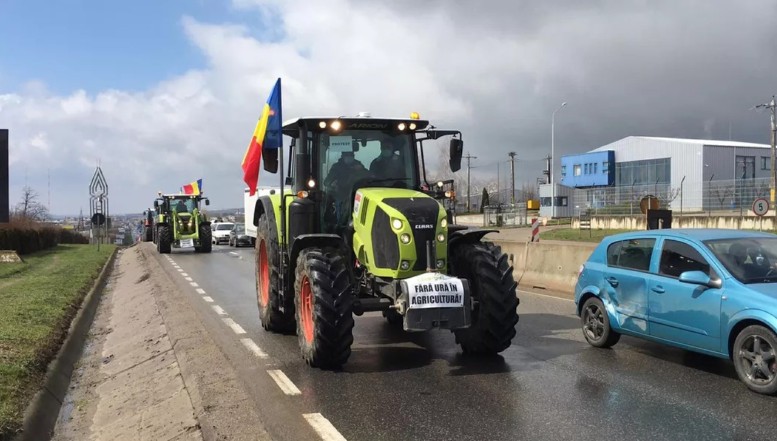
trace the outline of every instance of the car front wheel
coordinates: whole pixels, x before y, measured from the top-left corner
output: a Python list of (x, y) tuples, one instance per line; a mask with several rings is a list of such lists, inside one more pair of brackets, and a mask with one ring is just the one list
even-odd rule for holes
[(595, 297), (591, 297), (584, 303), (581, 316), (583, 334), (588, 343), (595, 347), (603, 348), (607, 348), (612, 346), (618, 342), (620, 338), (620, 334), (613, 330), (610, 325), (608, 316), (603, 304), (599, 298)]
[(742, 330), (738, 335), (734, 343), (732, 354), (737, 374), (747, 387), (756, 392), (771, 395), (777, 393), (777, 336), (769, 329), (760, 325), (751, 325)]

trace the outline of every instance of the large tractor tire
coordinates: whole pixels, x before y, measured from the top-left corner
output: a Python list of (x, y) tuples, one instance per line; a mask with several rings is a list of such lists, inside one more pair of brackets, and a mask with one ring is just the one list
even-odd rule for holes
[(336, 368), (345, 363), (350, 356), (353, 339), (352, 331), (354, 324), (353, 313), (353, 299), (352, 278), (344, 258), (336, 251), (331, 249), (310, 248), (301, 252), (297, 260), (295, 283), (295, 294), (297, 333), (303, 358), (311, 366), (325, 368)]
[(167, 254), (171, 252), (171, 247), (173, 239), (172, 229), (167, 225), (163, 225), (158, 228), (158, 242), (157, 246), (158, 250), (161, 254)]
[(153, 239), (153, 232), (152, 227), (148, 226), (144, 226), (143, 235), (143, 241), (146, 242), (151, 242)]
[(295, 332), (294, 309), (294, 303), (291, 295), (285, 296), (287, 300), (282, 313), (280, 306), (279, 248), (277, 235), (271, 231), (268, 218), (265, 214), (260, 216), (257, 228), (257, 237), (255, 250), (256, 260), (256, 283), (257, 301), (261, 323), (266, 330), (275, 332), (288, 333)]
[(517, 307), (519, 303), (516, 293), (517, 285), (513, 278), (513, 271), (508, 262), (507, 255), (501, 252), (501, 248), (487, 242), (458, 244), (452, 251), (451, 260), (451, 268), (454, 276), (467, 279), (476, 305), (472, 313), (472, 322), (471, 327), (455, 331), (456, 340), (461, 346), (465, 353), (478, 354), (495, 354), (507, 349), (516, 333), (515, 326), (518, 321)]
[(196, 252), (210, 253), (212, 250), (212, 233), (210, 224), (201, 224), (199, 227), (199, 236), (200, 246), (194, 248)]

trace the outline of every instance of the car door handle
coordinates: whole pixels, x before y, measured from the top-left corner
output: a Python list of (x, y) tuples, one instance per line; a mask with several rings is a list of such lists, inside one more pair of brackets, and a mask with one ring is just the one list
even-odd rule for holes
[(657, 293), (665, 293), (665, 289), (663, 287), (659, 286), (654, 286), (656, 287), (652, 287), (652, 290)]
[(620, 284), (619, 283), (617, 279), (613, 277), (608, 277), (610, 278), (606, 278), (606, 280), (611, 286), (616, 287)]

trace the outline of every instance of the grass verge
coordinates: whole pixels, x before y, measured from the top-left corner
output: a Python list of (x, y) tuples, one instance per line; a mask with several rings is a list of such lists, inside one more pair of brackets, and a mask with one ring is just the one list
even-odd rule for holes
[(566, 228), (557, 228), (559, 229), (548, 230), (539, 232), (541, 240), (562, 240), (588, 242), (599, 242), (605, 237), (613, 234), (622, 233), (635, 230), (603, 229), (595, 229), (591, 231)]
[(97, 250), (93, 245), (60, 245), (54, 248), (25, 256), (25, 263), (0, 263), (0, 358), (0, 439), (10, 438), (21, 426), (24, 410), (41, 385), (48, 364), (57, 353), (66, 335), (67, 330), (85, 295), (93, 285), (103, 266), (114, 250), (114, 246), (106, 245)]

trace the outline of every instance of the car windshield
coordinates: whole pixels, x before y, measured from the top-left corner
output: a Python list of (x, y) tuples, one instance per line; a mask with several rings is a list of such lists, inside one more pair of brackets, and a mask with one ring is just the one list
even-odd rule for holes
[(231, 230), (234, 224), (228, 223), (217, 224), (217, 230)]
[(245, 231), (244, 226), (243, 224), (237, 224), (235, 228), (235, 229), (237, 233), (241, 233)]
[(777, 243), (777, 238), (731, 238), (727, 239), (710, 240), (703, 242), (731, 274), (742, 283), (777, 283)]

